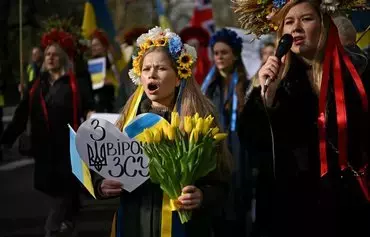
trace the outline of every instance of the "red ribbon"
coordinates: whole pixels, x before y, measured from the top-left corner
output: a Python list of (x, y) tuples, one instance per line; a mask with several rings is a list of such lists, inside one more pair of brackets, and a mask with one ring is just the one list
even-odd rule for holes
[(335, 47), (333, 54), (333, 70), (334, 82), (335, 98), (337, 117), (338, 141), (338, 147), (339, 155), (338, 153), (339, 160), (339, 164), (342, 171), (348, 167), (347, 160), (348, 151), (347, 150), (347, 140), (348, 136), (347, 131), (347, 117), (345, 101), (344, 88), (342, 74), (341, 65), (339, 55), (338, 47)]
[[(335, 44), (330, 44), (328, 43), (326, 47), (324, 60), (323, 65), (323, 72), (319, 98), (318, 124), (319, 146), (320, 161), (321, 175), (322, 176), (326, 174), (328, 170), (326, 155), (326, 110), (325, 112), (326, 106), (326, 102), (329, 83), (330, 75), (330, 68), (332, 57), (332, 52)], [(332, 31), (332, 27), (331, 26), (327, 41), (328, 42), (334, 42), (334, 35)]]
[(342, 170), (348, 168), (348, 157), (347, 142), (348, 138), (347, 133), (347, 117), (345, 99), (343, 78), (342, 77), (342, 69), (340, 59), (342, 57), (346, 66), (348, 69), (354, 81), (356, 87), (361, 99), (363, 109), (366, 113), (368, 110), (368, 102), (365, 90), (360, 77), (358, 73), (349, 58), (346, 54), (343, 47), (340, 42), (337, 30), (333, 22), (331, 22), (325, 52), (325, 56), (323, 66), (323, 73), (319, 99), (319, 114), (318, 118), (319, 140), (319, 145), (321, 169), (321, 176), (324, 176), (328, 171), (326, 144), (326, 102), (330, 77), (330, 70), (333, 69), (335, 98), (337, 117), (338, 140), (339, 160), (339, 165)]

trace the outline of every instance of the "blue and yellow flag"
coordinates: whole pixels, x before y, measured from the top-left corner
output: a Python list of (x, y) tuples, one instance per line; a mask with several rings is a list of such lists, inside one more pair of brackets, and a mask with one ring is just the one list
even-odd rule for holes
[(357, 45), (362, 49), (366, 48), (370, 46), (370, 31), (368, 28), (367, 31), (363, 32), (357, 33), (357, 41), (358, 39)]
[(161, 1), (162, 0), (156, 0), (156, 9), (159, 19), (159, 23), (160, 27), (164, 29), (168, 28), (172, 30), (171, 24), (169, 19), (165, 13), (164, 7)]
[(83, 33), (85, 37), (89, 37), (97, 28), (103, 29), (108, 36), (110, 41), (113, 43), (116, 35), (116, 32), (112, 18), (107, 5), (106, 0), (88, 0), (85, 4), (84, 18), (83, 20), (82, 27)]
[(88, 167), (80, 157), (77, 151), (76, 144), (76, 134), (74, 130), (69, 125), (70, 135), (70, 155), (72, 170), (73, 173), (79, 180), (94, 198), (96, 199), (89, 169)]
[[(369, 16), (370, 12), (369, 8), (365, 10), (361, 10), (353, 11), (351, 14), (351, 19), (353, 24), (356, 29), (357, 33), (357, 45), (361, 48), (363, 49), (370, 46), (370, 30), (369, 32), (370, 18)], [(368, 7), (370, 7), (370, 3), (368, 3)]]
[(115, 50), (121, 54), (121, 51), (119, 46), (115, 40), (116, 32), (114, 24), (106, 2), (106, 0), (89, 0), (85, 2), (84, 16), (82, 26), (83, 35), (87, 40), (94, 31), (98, 28), (103, 30), (107, 35), (111, 44), (114, 46)]

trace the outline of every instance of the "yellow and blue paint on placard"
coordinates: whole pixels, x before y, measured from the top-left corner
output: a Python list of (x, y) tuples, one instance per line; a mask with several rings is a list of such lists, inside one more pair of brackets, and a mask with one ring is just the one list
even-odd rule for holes
[(126, 135), (130, 138), (134, 138), (138, 140), (143, 140), (139, 137), (144, 134), (143, 133), (144, 129), (149, 129), (156, 128), (161, 131), (165, 123), (169, 124), (168, 123), (164, 118), (156, 114), (150, 113), (145, 113), (137, 116), (132, 122), (128, 124), (124, 130), (125, 130)]
[(87, 165), (85, 163), (80, 157), (77, 151), (76, 144), (76, 134), (74, 130), (69, 125), (70, 135), (70, 155), (72, 170), (73, 173), (79, 180), (94, 198), (96, 199), (89, 169)]

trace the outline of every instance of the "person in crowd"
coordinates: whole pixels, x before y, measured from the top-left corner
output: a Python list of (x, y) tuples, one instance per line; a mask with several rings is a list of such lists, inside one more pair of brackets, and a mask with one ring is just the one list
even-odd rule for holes
[[(260, 171), (257, 182), (257, 202), (255, 236), (324, 236), (328, 237), (353, 236), (369, 236), (369, 230), (366, 225), (369, 221), (369, 199), (366, 176), (369, 154), (369, 143), (368, 102), (362, 81), (341, 44), (336, 27), (329, 14), (340, 6), (334, 1), (332, 6), (327, 1), (311, 0), (296, 0), (278, 4), (272, 1), (265, 5), (259, 5), (261, 11), (272, 8), (276, 9), (267, 17), (256, 10), (250, 11), (250, 1), (238, 1), (236, 8), (243, 16), (256, 17), (256, 21), (263, 19), (259, 24), (255, 22), (242, 22), (246, 29), (257, 35), (265, 32), (272, 24), (277, 26), (277, 42), (285, 34), (292, 34), (293, 42), (291, 49), (281, 60), (274, 56), (269, 57), (258, 73), (259, 86), (254, 88), (244, 107), (239, 124), (239, 135), (248, 152), (258, 165)], [(268, 86), (264, 86), (267, 79), (271, 80)]]
[(115, 112), (114, 107), (117, 94), (119, 89), (120, 79), (121, 72), (126, 65), (126, 62), (124, 58), (121, 53), (121, 58), (117, 58), (119, 54), (115, 53), (113, 49), (105, 32), (99, 29), (96, 29), (91, 36), (91, 57), (92, 59), (104, 57), (106, 58), (106, 75), (103, 87), (98, 89), (94, 90), (94, 96), (96, 107), (96, 112), (104, 112), (111, 113)]
[(0, 144), (12, 145), (17, 138), (26, 128), (28, 120), (30, 121), (30, 135), (32, 147), (32, 155), (35, 159), (34, 182), (34, 188), (49, 196), (51, 208), (45, 224), (46, 237), (58, 236), (62, 232), (70, 236), (76, 236), (75, 221), (80, 206), (79, 197), (80, 184), (76, 177), (72, 174), (69, 150), (69, 125), (76, 131), (81, 121), (94, 107), (92, 94), (85, 88), (89, 88), (77, 78), (70, 67), (76, 50), (72, 45), (76, 44), (72, 41), (77, 38), (72, 33), (62, 29), (54, 29), (43, 34), (42, 43), (45, 59), (40, 77), (33, 81), (29, 91), (27, 91), (17, 107), (12, 120), (5, 130), (0, 140)]
[(228, 140), (228, 145), (232, 155), (235, 168), (233, 176), (232, 188), (229, 199), (225, 208), (225, 213), (220, 216), (221, 222), (230, 222), (230, 225), (215, 224), (221, 229), (217, 233), (221, 236), (227, 235), (231, 229), (236, 229), (234, 225), (238, 225), (239, 228), (244, 228), (245, 209), (240, 206), (250, 202), (244, 199), (250, 199), (250, 189), (241, 191), (242, 183), (247, 181), (248, 169), (248, 164), (245, 152), (240, 146), (240, 142), (237, 133), (237, 126), (244, 103), (245, 92), (248, 85), (247, 74), (241, 59), (242, 43), (242, 39), (234, 31), (224, 28), (212, 34), (210, 44), (213, 55), (214, 64), (204, 81), (201, 88), (203, 93), (209, 97), (217, 108), (220, 121), (225, 130), (229, 133)]
[[(26, 70), (27, 74), (27, 80), (23, 86), (24, 89), (26, 89), (40, 74), (41, 67), (43, 62), (43, 53), (42, 49), (38, 46), (36, 46), (32, 48), (31, 52), (30, 61), (28, 65)], [(19, 85), (19, 91), (21, 91), (20, 87), (23, 85)]]
[(128, 99), (136, 89), (136, 86), (130, 81), (128, 73), (132, 66), (132, 54), (136, 46), (136, 39), (142, 34), (147, 32), (149, 30), (146, 28), (138, 27), (130, 30), (123, 34), (123, 42), (124, 48), (123, 52), (126, 58), (129, 58), (127, 65), (123, 69), (121, 73), (119, 89), (115, 105), (115, 111), (120, 111), (126, 103)]
[(196, 26), (190, 26), (186, 27), (180, 31), (179, 35), (182, 40), (196, 49), (198, 57), (203, 59), (197, 61), (197, 65), (194, 68), (194, 74), (195, 78), (199, 85), (202, 85), (204, 79), (208, 73), (211, 67), (211, 62), (209, 56), (209, 44), (210, 36), (208, 32), (204, 28)]
[(43, 61), (43, 52), (41, 48), (36, 46), (37, 47), (33, 47), (31, 53), (31, 61), (27, 68), (27, 73), (29, 77), (27, 82), (31, 82), (37, 78), (40, 73), (41, 68)]
[(265, 64), (269, 56), (273, 56), (275, 53), (275, 43), (271, 42), (268, 42), (264, 43), (260, 50), (261, 65)]
[(357, 69), (359, 74), (362, 74), (365, 70), (368, 64), (368, 60), (365, 52), (358, 47), (356, 43), (357, 32), (355, 28), (350, 19), (349, 20), (346, 16), (340, 15), (339, 16), (333, 17), (333, 21), (336, 26), (337, 26), (340, 40), (343, 46), (346, 46), (345, 49), (350, 57), (356, 68)]
[[(273, 56), (275, 53), (275, 43), (273, 42), (263, 42), (262, 45), (261, 49), (260, 47), (260, 52), (261, 66), (265, 64), (269, 56)], [(249, 95), (253, 88), (259, 85), (258, 75), (258, 71), (251, 79), (251, 82), (248, 88), (246, 94), (246, 98)]]
[[(138, 87), (125, 106), (117, 125), (122, 131), (135, 115), (148, 112), (157, 114), (170, 121), (171, 111), (177, 111), (182, 116), (189, 116), (199, 112), (199, 116), (215, 115), (214, 107), (208, 99), (201, 92), (192, 74), (191, 67), (195, 65), (196, 55), (195, 49), (188, 45), (182, 43), (180, 38), (174, 33), (156, 26), (147, 33), (140, 36), (137, 41), (139, 52), (134, 55), (136, 59), (129, 73), (131, 79)], [(94, 187), (99, 198), (120, 197), (121, 204), (114, 222), (113, 234), (118, 229), (122, 236), (149, 237), (161, 237), (161, 212), (164, 195), (159, 185), (154, 183), (149, 179), (139, 187), (130, 193), (122, 190), (122, 183), (95, 176), (94, 181)], [(230, 170), (230, 156), (225, 142), (222, 142), (219, 148), (217, 166), (216, 170), (200, 180), (196, 181), (195, 186), (184, 186), (183, 193), (178, 199), (181, 208), (193, 211), (192, 219), (180, 227), (182, 236), (207, 237), (213, 234), (211, 223), (212, 215), (219, 207), (227, 195), (227, 187)], [(186, 52), (182, 58), (180, 52)], [(219, 125), (215, 121), (213, 125)]]

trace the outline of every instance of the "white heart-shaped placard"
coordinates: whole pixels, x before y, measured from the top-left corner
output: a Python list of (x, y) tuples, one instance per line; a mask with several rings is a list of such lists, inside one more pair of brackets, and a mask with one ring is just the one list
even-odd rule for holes
[(123, 184), (123, 188), (129, 192), (131, 192), (141, 185), (149, 178), (148, 159), (143, 150), (139, 142), (130, 138), (120, 131), (116, 126), (104, 119), (95, 118), (85, 121), (79, 128), (76, 135), (76, 145), (78, 153), (91, 170), (95, 171), (103, 177), (107, 179), (117, 180)]

